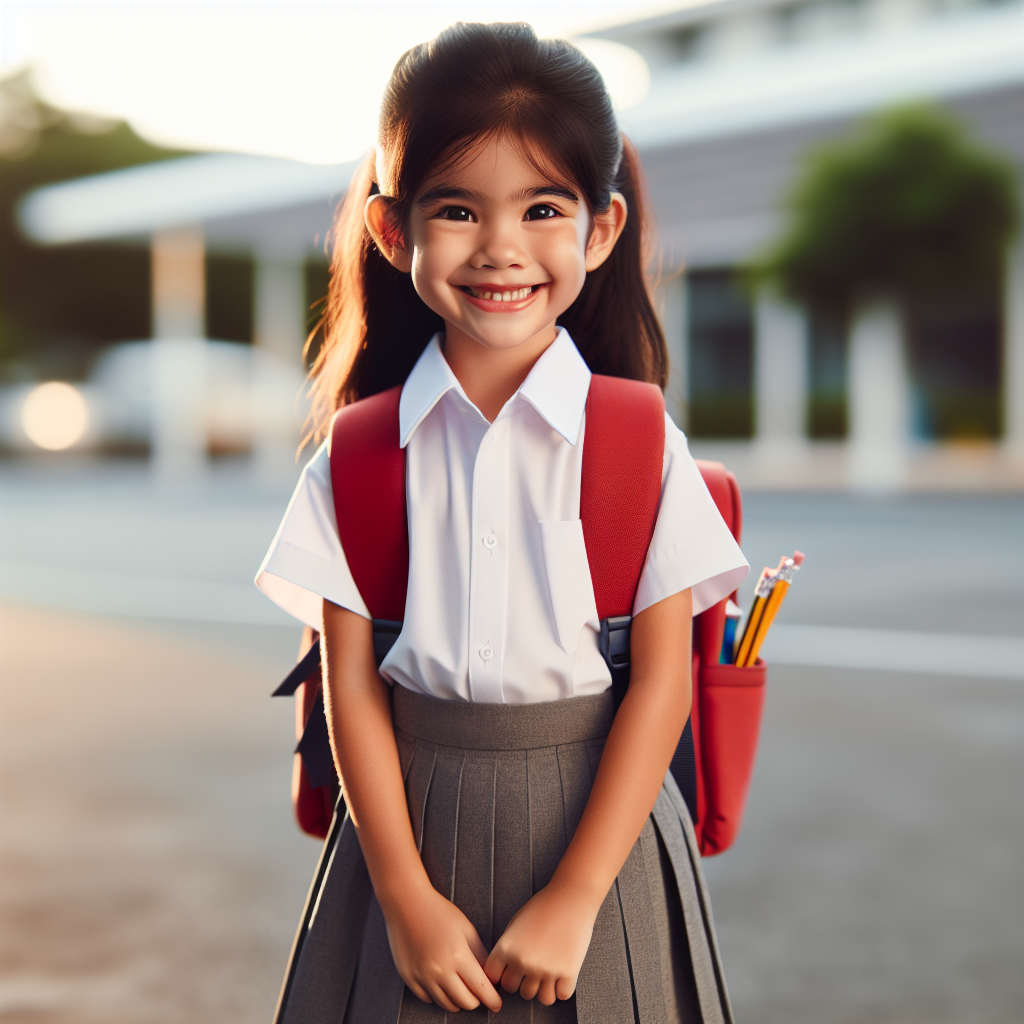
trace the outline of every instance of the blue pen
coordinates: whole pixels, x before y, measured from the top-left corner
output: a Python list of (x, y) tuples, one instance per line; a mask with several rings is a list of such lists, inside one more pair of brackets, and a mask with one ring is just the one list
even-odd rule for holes
[(726, 605), (723, 641), (720, 656), (720, 664), (733, 664), (735, 657), (735, 649), (738, 626), (743, 611), (733, 600), (729, 599)]

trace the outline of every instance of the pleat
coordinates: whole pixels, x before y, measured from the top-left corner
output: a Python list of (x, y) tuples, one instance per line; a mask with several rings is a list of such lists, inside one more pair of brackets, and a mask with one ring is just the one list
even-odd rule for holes
[(436, 749), (423, 749), (418, 743), (406, 779), (406, 790), (413, 833), (418, 848), (422, 850), (424, 816), (437, 756)]
[(584, 811), (591, 788), (591, 771), (589, 755), (585, 744), (572, 744), (557, 747), (556, 751), (563, 808), (565, 845), (571, 841)]
[(724, 1016), (728, 1024), (732, 1024), (733, 1016), (713, 918), (710, 896), (702, 868), (702, 858), (687, 806), (677, 785), (669, 772), (666, 778), (666, 790), (670, 801), (677, 811), (683, 830), (690, 859), (693, 876), (705, 926), (705, 931)]
[(372, 896), (372, 888), (353, 825), (346, 815), (319, 892), (310, 895), (315, 901), (311, 919), (300, 948), (287, 1002), (282, 1011), (281, 1024), (337, 1024), (339, 1009), (347, 1004), (355, 973)]
[(455, 861), (459, 804), (466, 757), (465, 752), (455, 752), (441, 748), (436, 754), (434, 770), (423, 812), (421, 857), (428, 876), (434, 888), (448, 900), (454, 897)]
[[(659, 794), (652, 813), (672, 866), (680, 898), (696, 988), (703, 1024), (731, 1024), (732, 1016), (717, 960), (717, 948), (709, 942), (709, 926), (705, 912), (706, 900), (702, 900), (697, 881), (701, 876), (699, 855), (685, 806), (673, 780), (668, 779)], [(673, 800), (669, 793), (670, 784), (679, 800)]]
[(496, 937), (492, 936), (492, 918), (494, 873), (495, 791), (497, 771), (497, 754), (490, 753), (484, 756), (471, 756), (463, 773), (457, 828), (454, 889), (454, 902), (466, 915), (477, 931), (486, 949), (490, 949)]
[[(375, 895), (370, 904), (355, 981), (343, 1024), (392, 1024), (405, 1018), (401, 1016), (405, 986), (394, 964), (387, 936), (385, 920)], [(333, 1017), (329, 1018), (332, 1024), (338, 1020), (339, 1009), (344, 1003), (335, 1004)]]
[(403, 780), (407, 780), (416, 748), (416, 744), (414, 738), (399, 730), (396, 730), (396, 741), (399, 752), (400, 764)]
[(530, 856), (532, 880), (531, 889), (535, 893), (548, 884), (565, 850), (565, 816), (562, 798), (562, 788), (556, 747), (527, 751), (527, 772), (530, 825)]
[(577, 1016), (579, 1024), (635, 1024), (632, 983), (629, 970), (625, 934), (619, 900), (618, 883), (612, 885), (598, 913), (589, 949), (580, 972), (576, 993)]
[(526, 765), (526, 751), (497, 751), (497, 771), (494, 795), (494, 874), (492, 917), (492, 934), (495, 940), (503, 933), (512, 917), (532, 895), (532, 877), (529, 857), (525, 855), (530, 844), (528, 785)]
[(672, 866), (656, 828), (642, 831), (639, 845), (644, 858), (651, 896), (652, 921), (658, 937), (662, 988), (665, 1005), (665, 1020), (682, 1024), (701, 1024), (701, 1015), (697, 997), (681, 904)]
[(586, 748), (589, 762), (591, 786), (596, 776), (604, 746), (604, 739), (597, 741), (591, 741), (586, 744)]
[[(630, 852), (618, 876), (618, 885), (629, 958), (629, 963), (639, 1024), (661, 1024), (673, 1020), (667, 1015), (662, 976), (660, 943), (655, 921), (652, 893), (642, 846), (646, 838), (649, 844), (653, 841), (653, 826), (648, 818), (637, 842)], [(660, 900), (664, 903), (665, 896), (660, 893)]]

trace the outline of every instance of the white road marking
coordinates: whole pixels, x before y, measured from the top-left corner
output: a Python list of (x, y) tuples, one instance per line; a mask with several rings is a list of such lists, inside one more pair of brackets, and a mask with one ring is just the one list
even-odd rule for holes
[[(252, 584), (153, 577), (5, 561), (0, 563), (0, 600), (105, 615), (249, 625), (298, 625), (264, 596)], [(809, 665), (830, 668), (852, 668), (1013, 679), (1024, 679), (1024, 638), (778, 623), (774, 624), (761, 652), (769, 664)]]
[(1014, 679), (1024, 679), (1024, 637), (990, 636), (815, 625), (775, 623), (768, 635), (761, 653), (768, 663), (882, 670)]

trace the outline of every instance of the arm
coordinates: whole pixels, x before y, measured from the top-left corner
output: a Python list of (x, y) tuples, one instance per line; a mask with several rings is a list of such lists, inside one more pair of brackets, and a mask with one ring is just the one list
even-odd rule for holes
[(610, 731), (586, 809), (578, 827), (550, 883), (519, 910), (495, 946), (484, 968), (492, 982), (548, 1005), (571, 995), (589, 945), (597, 913), (651, 812), (690, 711), (692, 592), (686, 590), (663, 600), (637, 615), (631, 627), (631, 681)]
[(476, 1008), (481, 1001), (496, 1013), (502, 1001), (481, 967), (487, 953), (469, 919), (433, 888), (421, 861), (413, 835), (393, 727), (389, 692), (374, 663), (371, 621), (325, 600), (323, 611), (324, 698), (331, 743), (347, 803), (377, 897), (385, 917), (392, 954), (402, 979), (421, 1000), (434, 1002), (451, 1012)]

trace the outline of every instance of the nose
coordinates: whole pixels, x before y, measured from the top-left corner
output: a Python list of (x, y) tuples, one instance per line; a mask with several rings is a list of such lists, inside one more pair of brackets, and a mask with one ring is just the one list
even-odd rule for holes
[(518, 218), (499, 218), (487, 225), (481, 234), (479, 247), (470, 262), (475, 269), (497, 269), (520, 268), (526, 265), (528, 259), (517, 237), (520, 227)]

